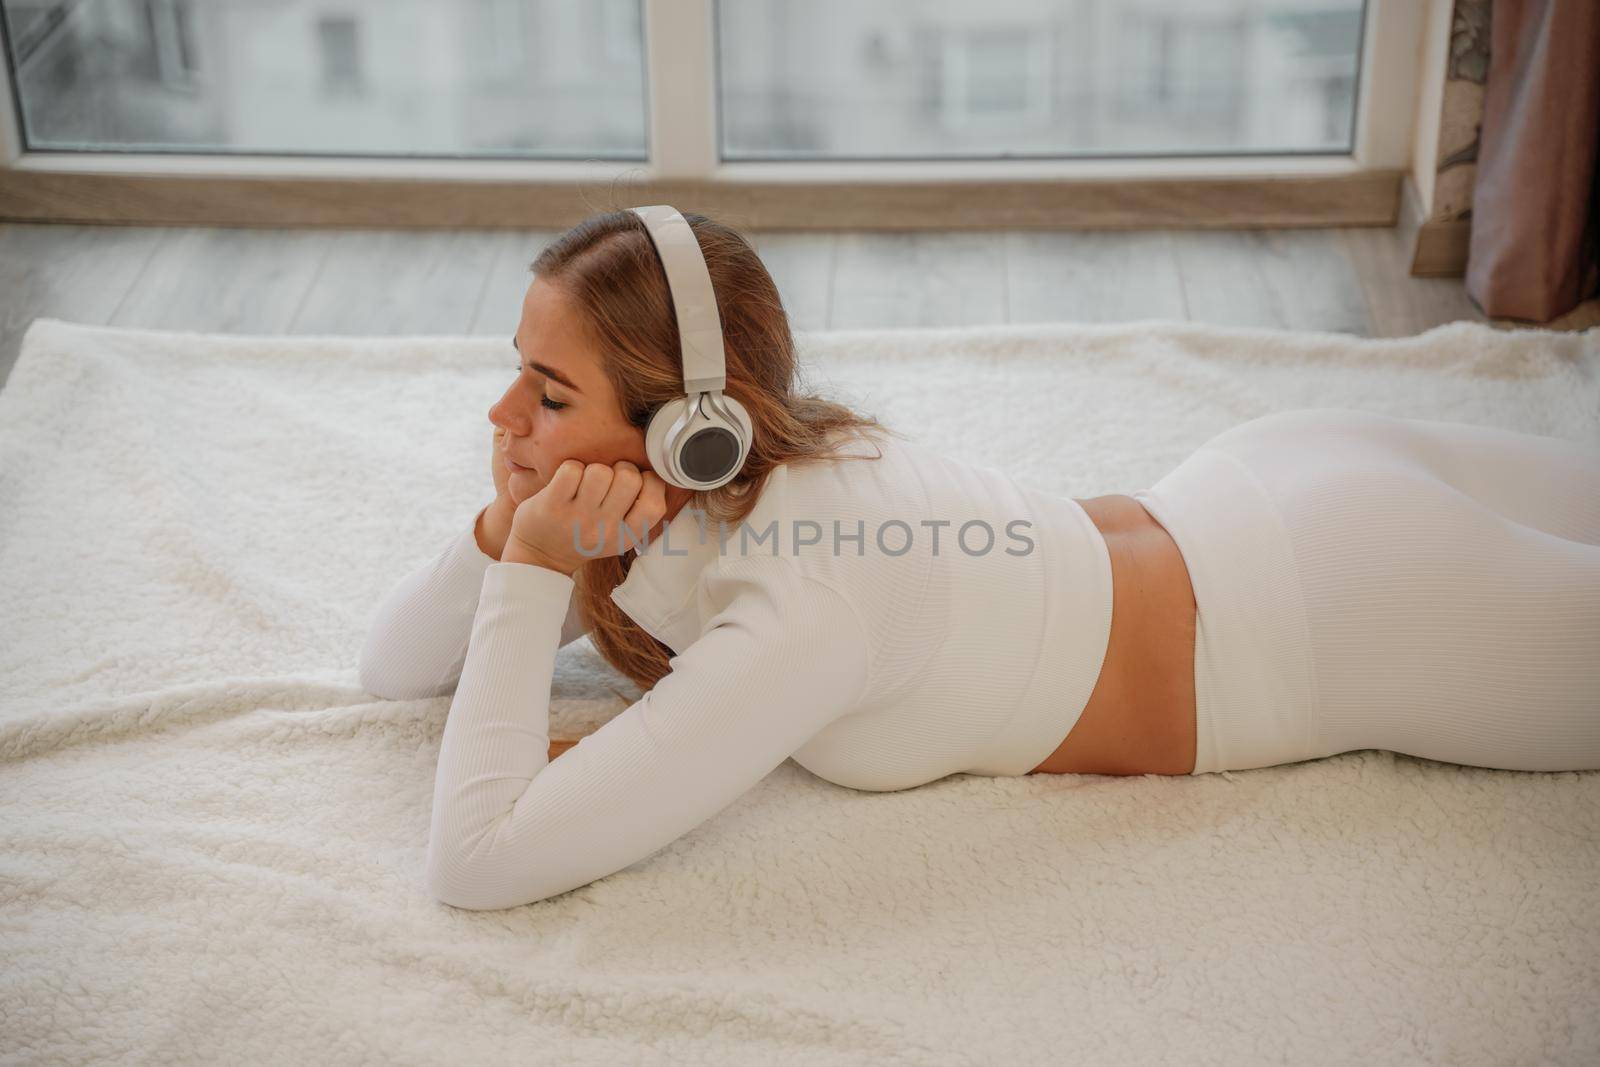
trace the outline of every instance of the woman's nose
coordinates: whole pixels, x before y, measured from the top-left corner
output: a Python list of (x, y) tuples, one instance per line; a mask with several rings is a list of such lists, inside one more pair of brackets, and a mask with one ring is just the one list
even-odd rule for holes
[(489, 421), (495, 425), (508, 430), (514, 430), (520, 420), (512, 405), (507, 403), (507, 399), (503, 397), (492, 406), (488, 412)]

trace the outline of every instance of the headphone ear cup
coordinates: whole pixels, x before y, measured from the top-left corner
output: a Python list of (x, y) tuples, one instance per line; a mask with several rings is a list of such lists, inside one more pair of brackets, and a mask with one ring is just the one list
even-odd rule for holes
[[(731, 480), (743, 466), (753, 441), (751, 418), (743, 405), (725, 394), (697, 395), (693, 397), (679, 397), (664, 403), (651, 417), (645, 433), (646, 455), (656, 473), (670, 485), (698, 491), (717, 487)], [(681, 420), (689, 425), (670, 441), (669, 434)]]

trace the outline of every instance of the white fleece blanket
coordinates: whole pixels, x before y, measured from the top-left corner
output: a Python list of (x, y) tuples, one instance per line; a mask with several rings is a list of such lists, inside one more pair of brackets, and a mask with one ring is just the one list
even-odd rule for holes
[[(488, 408), (508, 381), (516, 358), (503, 338), (250, 337), (102, 328), (40, 318), (29, 331), (0, 404), (0, 1054), (4, 1064), (402, 1062), (945, 1064), (1049, 1062), (1593, 1063), (1600, 1059), (1600, 772), (1526, 773), (1457, 767), (1374, 750), (1275, 768), (1189, 777), (955, 776), (898, 794), (858, 793), (815, 778), (790, 761), (713, 820), (641, 863), (559, 898), (504, 912), (459, 912), (428, 897), (422, 876), (433, 772), (449, 698), (391, 702), (365, 695), (355, 679), (358, 650), (377, 601), (490, 499)], [(1600, 329), (1580, 335), (1455, 323), (1400, 341), (1149, 322), (801, 334), (809, 382), (958, 457), (1011, 470), (1028, 485), (1081, 498), (1147, 487), (1215, 432), (1276, 409), (1326, 405), (1467, 421), (1600, 443)], [(560, 653), (554, 733), (576, 737), (622, 709), (637, 693), (580, 641)]]

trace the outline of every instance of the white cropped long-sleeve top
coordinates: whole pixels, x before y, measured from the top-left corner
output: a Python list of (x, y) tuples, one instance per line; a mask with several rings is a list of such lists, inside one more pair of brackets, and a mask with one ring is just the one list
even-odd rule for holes
[(361, 656), (360, 683), (375, 695), (398, 699), (453, 695), (439, 753), (426, 865), (428, 889), (440, 900), (461, 908), (494, 909), (532, 902), (583, 885), (642, 860), (723, 809), (787, 758), (832, 783), (863, 790), (897, 790), (956, 774), (1026, 775), (1069, 734), (1093, 691), (1107, 647), (1112, 607), (1110, 556), (1103, 537), (1077, 501), (1024, 488), (999, 471), (954, 461), (908, 441), (860, 438), (847, 450), (870, 457), (781, 466), (772, 472), (749, 518), (720, 537), (692, 500), (638, 556), (611, 597), (638, 625), (674, 650), (670, 672), (640, 699), (551, 762), (547, 714), (557, 648), (581, 636), (572, 578), (544, 567), (494, 561), (476, 545), (475, 518), (429, 562), (399, 582), (375, 614)]

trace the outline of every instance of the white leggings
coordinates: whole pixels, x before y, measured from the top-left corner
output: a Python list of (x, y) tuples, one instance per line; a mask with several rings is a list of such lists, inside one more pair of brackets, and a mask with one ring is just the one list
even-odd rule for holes
[(1197, 773), (1280, 764), (1372, 748), (1458, 764), (1505, 769), (1551, 771), (1600, 768), (1600, 446), (1470, 424), (1402, 418), (1348, 409), (1318, 408), (1278, 413), (1244, 423), (1213, 438), (1147, 492), (1134, 494), (1172, 534), (1190, 569), (1196, 596)]

